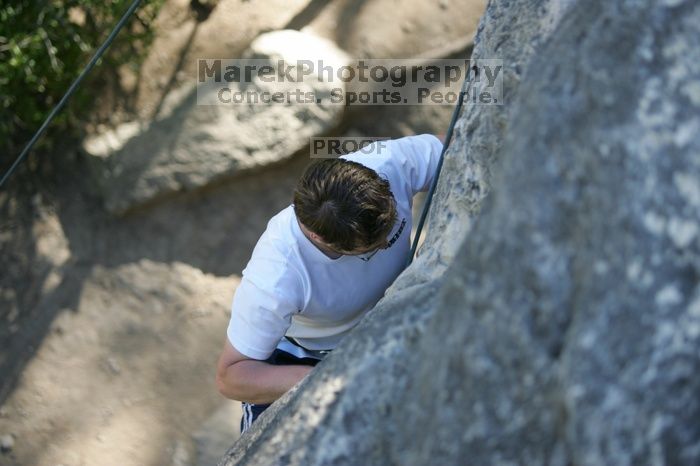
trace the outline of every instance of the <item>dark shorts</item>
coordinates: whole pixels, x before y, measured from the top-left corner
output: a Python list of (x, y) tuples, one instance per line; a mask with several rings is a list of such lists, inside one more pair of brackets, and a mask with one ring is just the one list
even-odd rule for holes
[[(264, 362), (274, 365), (303, 365), (314, 366), (321, 360), (310, 358), (299, 358), (293, 355), (279, 349), (275, 349), (271, 356)], [(244, 402), (242, 403), (243, 413), (241, 421), (241, 433), (245, 432), (259, 416), (263, 412), (271, 405), (269, 404), (255, 404)]]

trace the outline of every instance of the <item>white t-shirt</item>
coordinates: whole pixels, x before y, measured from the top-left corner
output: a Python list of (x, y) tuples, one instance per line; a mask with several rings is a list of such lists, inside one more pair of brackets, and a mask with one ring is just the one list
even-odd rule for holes
[(322, 252), (302, 233), (291, 205), (273, 217), (256, 245), (234, 296), (227, 335), (232, 345), (241, 353), (251, 358), (263, 360), (269, 357), (285, 335), (293, 338), (304, 347), (313, 350), (333, 349), (344, 335), (357, 324), (365, 313), (373, 307), (404, 268), (409, 254), (412, 223), (412, 198), (415, 193), (429, 189), (437, 168), (443, 144), (433, 135), (418, 135), (374, 144), (342, 158), (358, 162), (372, 169), (388, 180), (396, 202), (398, 218), (387, 240), (395, 239), (389, 248), (380, 250), (367, 262), (356, 256), (345, 255), (333, 260)]

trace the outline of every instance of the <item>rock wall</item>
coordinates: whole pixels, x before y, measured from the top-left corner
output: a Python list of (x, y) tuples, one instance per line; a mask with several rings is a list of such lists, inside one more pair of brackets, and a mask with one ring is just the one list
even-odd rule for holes
[(473, 57), (504, 59), (506, 104), (501, 107), (465, 107), (448, 154), (430, 221), (430, 232), (421, 255), (359, 326), (301, 385), (281, 399), (231, 448), (221, 465), (438, 464), (497, 465), (581, 465), (700, 464), (700, 293), (700, 188), (700, 140), (696, 136), (700, 118), (700, 5), (693, 1), (640, 2), (491, 0), (480, 25)]
[(454, 139), (445, 158), (441, 178), (430, 213), (429, 222), (430, 233), (426, 237), (423, 249), (414, 266), (394, 285), (400, 288), (403, 284), (430, 280), (442, 276), (447, 266), (453, 261), (457, 249), (470, 229), (473, 220), (478, 214), (482, 201), (491, 189), (491, 173), (494, 162), (499, 159), (503, 141), (508, 129), (508, 120), (513, 108), (512, 102), (518, 94), (522, 73), (541, 43), (548, 35), (572, 0), (522, 0), (518, 2), (490, 2), (482, 18), (477, 32), (475, 48), (471, 58), (477, 65), (480, 59), (498, 58), (503, 60), (503, 89), (505, 105), (465, 105), (461, 117), (456, 125)]

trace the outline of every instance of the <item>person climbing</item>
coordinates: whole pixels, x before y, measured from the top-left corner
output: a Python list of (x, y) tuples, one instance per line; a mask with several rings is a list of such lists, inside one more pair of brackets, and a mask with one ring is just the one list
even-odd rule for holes
[(300, 177), (293, 195), (293, 203), (273, 217), (255, 247), (234, 296), (224, 346), (217, 364), (216, 379), (219, 392), (225, 397), (243, 402), (242, 432), (248, 429), (267, 407), (305, 377), (319, 361), (323, 359), (379, 300), (406, 265), (409, 254), (413, 195), (429, 188), (437, 170), (443, 144), (438, 137), (426, 134), (376, 142), (359, 151), (334, 159), (322, 159), (311, 164)]

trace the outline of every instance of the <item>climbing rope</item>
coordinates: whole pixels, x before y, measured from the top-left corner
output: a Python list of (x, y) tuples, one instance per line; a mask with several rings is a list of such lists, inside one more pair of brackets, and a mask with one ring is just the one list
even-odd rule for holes
[(89, 63), (83, 69), (79, 75), (73, 82), (61, 99), (54, 107), (39, 129), (36, 132), (9, 169), (0, 181), (0, 188), (18, 166), (45, 131), (48, 126), (54, 118), (63, 107), (84, 79), (114, 40), (119, 32), (140, 4), (142, 0), (134, 0), (114, 28), (108, 37), (95, 53)]
[(451, 141), (454, 128), (462, 107), (465, 93), (462, 89), (459, 94), (459, 98), (452, 115), (451, 121), (446, 134), (445, 139), (434, 178), (432, 182), (426, 199), (423, 208), (406, 266), (411, 264), (415, 254), (421, 235), (422, 231), (432, 200), (438, 181), (442, 166), (445, 154)]

